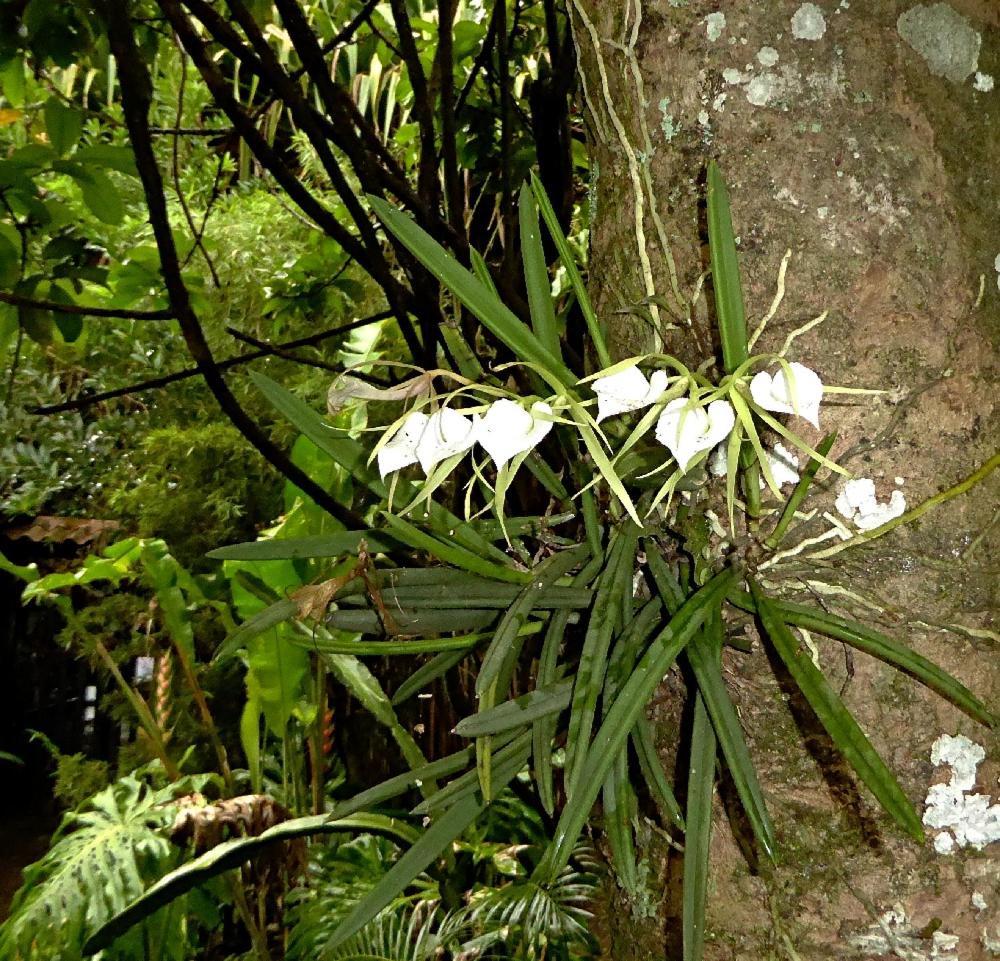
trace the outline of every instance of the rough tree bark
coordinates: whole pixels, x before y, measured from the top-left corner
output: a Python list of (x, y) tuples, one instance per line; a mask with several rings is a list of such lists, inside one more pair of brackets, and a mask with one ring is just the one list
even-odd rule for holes
[[(785, 302), (756, 349), (776, 352), (789, 332), (826, 309), (830, 319), (798, 340), (792, 356), (821, 371), (826, 382), (889, 389), (883, 397), (827, 403), (822, 427), (841, 432), (835, 451), (886, 495), (899, 478), (910, 506), (972, 472), (996, 451), (996, 352), (1000, 307), (997, 220), (1000, 204), (1000, 7), (992, 0), (961, 0), (919, 8), (910, 0), (807, 4), (753, 0), (570, 0), (592, 148), (593, 294), (620, 357), (658, 347), (649, 320), (658, 321), (668, 351), (695, 362), (704, 358), (710, 334), (703, 299), (692, 326), (669, 329), (672, 282), (661, 244), (669, 238), (681, 292), (690, 292), (706, 260), (699, 223), (700, 176), (706, 159), (717, 156), (731, 187), (751, 325), (767, 311), (785, 248), (792, 250)], [(787, 704), (759, 644), (751, 656), (735, 655), (726, 666), (782, 842), (783, 863), (771, 872), (751, 873), (730, 828), (732, 807), (717, 799), (706, 956), (713, 959), (886, 957), (983, 959), (1000, 956), (1000, 844), (945, 857), (904, 839)], [(995, 708), (1000, 701), (996, 586), (997, 526), (972, 545), (995, 518), (997, 475), (918, 523), (815, 572), (815, 580), (863, 593), (877, 609), (826, 593), (834, 608), (873, 619), (955, 674)], [(917, 806), (945, 773), (932, 767), (929, 749), (940, 733), (964, 733), (987, 749), (976, 787), (999, 803), (1000, 746), (996, 738), (922, 687), (875, 662), (830, 643), (821, 646), (823, 665)], [(626, 905), (612, 884), (597, 922), (608, 958), (679, 958), (676, 857), (653, 837), (646, 850), (651, 902)], [(656, 710), (664, 761), (672, 764), (677, 727), (669, 689)], [(906, 921), (876, 920), (898, 903)], [(959, 936), (954, 954), (941, 934)]]

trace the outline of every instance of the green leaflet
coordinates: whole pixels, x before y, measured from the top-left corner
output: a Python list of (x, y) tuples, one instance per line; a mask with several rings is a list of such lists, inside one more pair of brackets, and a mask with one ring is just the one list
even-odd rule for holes
[(924, 834), (920, 819), (897, 781), (873, 748), (853, 717), (786, 625), (778, 608), (764, 595), (754, 579), (750, 578), (749, 583), (756, 610), (765, 631), (794, 680), (838, 748), (886, 811), (916, 840), (923, 841)]
[(403, 841), (417, 841), (418, 835), (402, 821), (374, 814), (364, 814), (332, 821), (328, 814), (292, 819), (267, 830), (256, 836), (226, 841), (166, 875), (97, 930), (84, 945), (83, 956), (91, 956), (112, 944), (118, 937), (165, 905), (216, 876), (238, 867), (253, 855), (274, 844), (300, 837), (324, 833), (363, 832), (386, 834)]
[(682, 917), (683, 961), (702, 961), (705, 931), (705, 908), (708, 882), (713, 800), (715, 773), (716, 737), (701, 694), (696, 694), (689, 763), (684, 857), (683, 866)]
[(710, 581), (689, 598), (653, 641), (615, 700), (588, 750), (576, 788), (562, 812), (553, 838), (535, 872), (536, 879), (543, 880), (553, 877), (566, 865), (611, 764), (644, 710), (650, 697), (679, 654), (733, 585), (734, 571), (728, 569), (714, 576)]

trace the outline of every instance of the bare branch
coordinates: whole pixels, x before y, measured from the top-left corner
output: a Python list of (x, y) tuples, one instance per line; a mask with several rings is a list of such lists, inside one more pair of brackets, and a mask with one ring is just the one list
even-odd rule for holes
[(0, 290), (0, 302), (19, 307), (33, 308), (66, 314), (107, 318), (138, 320), (168, 320), (174, 317), (173, 309), (149, 310), (137, 310), (121, 308), (111, 308), (73, 304), (65, 304), (48, 300), (39, 300)]

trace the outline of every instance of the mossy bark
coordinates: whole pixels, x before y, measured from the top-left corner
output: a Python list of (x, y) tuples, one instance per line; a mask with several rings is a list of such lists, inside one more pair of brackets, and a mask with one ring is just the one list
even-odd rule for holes
[[(593, 162), (592, 294), (619, 357), (660, 348), (697, 364), (713, 350), (710, 301), (700, 299), (690, 324), (677, 314), (663, 238), (670, 249), (681, 294), (689, 295), (707, 264), (699, 204), (704, 163), (716, 156), (729, 183), (751, 326), (772, 302), (781, 256), (790, 249), (785, 299), (756, 348), (777, 352), (789, 333), (826, 309), (829, 319), (797, 340), (790, 357), (814, 367), (827, 383), (885, 389), (883, 396), (834, 399), (824, 405), (822, 427), (840, 432), (835, 452), (857, 476), (873, 477), (882, 497), (898, 486), (911, 506), (969, 474), (997, 450), (996, 351), (1000, 333), (997, 218), (1000, 200), (1000, 8), (986, 0), (952, 4), (981, 40), (977, 70), (998, 77), (995, 89), (971, 72), (961, 81), (932, 73), (932, 63), (900, 36), (896, 21), (914, 2), (817, 4), (825, 20), (819, 39), (797, 38), (796, 3), (571, 0)], [(732, 806), (717, 802), (708, 926), (710, 959), (875, 957), (878, 941), (864, 940), (885, 910), (901, 904), (918, 957), (935, 957), (934, 930), (960, 937), (957, 955), (968, 961), (999, 956), (1000, 844), (945, 857), (903, 838), (838, 762), (758, 646), (727, 661), (726, 669), (781, 838), (782, 864), (768, 872), (752, 873), (734, 837)], [(1000, 702), (997, 625), (996, 475), (967, 495), (872, 545), (785, 579), (802, 600), (804, 580), (834, 609), (873, 621), (951, 671), (995, 708)], [(987, 748), (977, 787), (1000, 804), (998, 739), (922, 687), (862, 655), (820, 642), (821, 663), (919, 810), (930, 785), (945, 778), (930, 765), (930, 746), (941, 733), (964, 733)], [(611, 883), (596, 923), (609, 959), (679, 957), (676, 867), (667, 848), (646, 849), (653, 910), (627, 903)], [(668, 683), (657, 709), (665, 758), (673, 758), (683, 685)], [(837, 484), (829, 479), (820, 509), (831, 510)], [(866, 598), (865, 607), (837, 592), (845, 589)], [(798, 421), (809, 442), (821, 436)]]

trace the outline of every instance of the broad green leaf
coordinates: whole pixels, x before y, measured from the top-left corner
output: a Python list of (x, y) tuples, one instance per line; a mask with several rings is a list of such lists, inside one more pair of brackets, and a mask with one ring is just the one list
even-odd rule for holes
[(379, 198), (369, 196), (369, 202), (385, 225), (410, 252), (447, 288), (502, 342), (511, 349), (519, 360), (535, 364), (553, 376), (568, 388), (577, 380), (559, 358), (544, 347), (532, 331), (496, 298), (495, 294), (464, 268), (410, 218)]
[(91, 956), (112, 944), (118, 937), (165, 905), (218, 875), (237, 868), (253, 856), (276, 844), (303, 837), (327, 833), (361, 832), (383, 834), (405, 842), (418, 842), (419, 836), (405, 822), (375, 814), (364, 814), (337, 819), (324, 814), (288, 820), (253, 837), (243, 837), (225, 841), (166, 875), (144, 893), (98, 929), (84, 945), (83, 956)]
[(705, 908), (707, 893), (715, 773), (716, 739), (708, 713), (701, 695), (696, 694), (688, 774), (682, 892), (682, 923), (683, 961), (702, 961), (705, 935)]
[(542, 246), (538, 213), (529, 184), (525, 181), (521, 188), (519, 198), (519, 220), (521, 248), (526, 286), (533, 330), (540, 343), (555, 357), (562, 356), (551, 290), (551, 283)]
[(813, 663), (809, 653), (792, 634), (775, 605), (764, 595), (754, 579), (749, 578), (751, 594), (765, 632), (793, 678), (835, 744), (879, 802), (901, 827), (919, 841), (923, 840), (924, 834), (920, 819), (896, 779), (873, 748), (857, 723), (821, 672)]
[(567, 678), (546, 687), (534, 690), (511, 700), (505, 701), (492, 708), (467, 717), (456, 725), (455, 733), (465, 737), (476, 737), (525, 726), (540, 718), (560, 713), (569, 703), (573, 682), (571, 678)]
[(735, 574), (730, 568), (715, 576), (689, 598), (653, 641), (610, 708), (587, 753), (575, 791), (562, 811), (553, 839), (535, 871), (535, 878), (541, 881), (555, 877), (567, 863), (611, 764), (645, 709), (647, 702), (680, 653), (732, 586)]
[(725, 371), (732, 374), (747, 358), (747, 334), (742, 289), (728, 191), (716, 161), (712, 160), (708, 164), (707, 183), (707, 208), (708, 232), (715, 303)]
[(46, 130), (49, 142), (58, 155), (65, 156), (78, 142), (83, 130), (83, 116), (81, 112), (53, 96), (46, 101), (43, 108)]
[(124, 216), (124, 204), (120, 193), (110, 177), (102, 169), (90, 168), (85, 175), (77, 178), (85, 204), (98, 219), (105, 223), (113, 225), (119, 224)]

